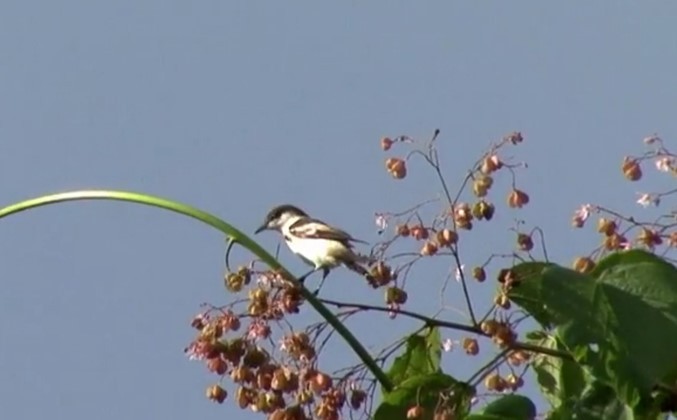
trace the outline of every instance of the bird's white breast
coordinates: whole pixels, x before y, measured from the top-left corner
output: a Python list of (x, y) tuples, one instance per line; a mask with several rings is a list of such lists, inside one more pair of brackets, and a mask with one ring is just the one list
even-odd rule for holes
[(291, 218), (284, 223), (281, 230), (287, 245), (291, 251), (299, 256), (308, 263), (315, 266), (315, 268), (324, 267), (333, 267), (339, 265), (342, 259), (353, 254), (350, 249), (340, 242), (333, 240), (309, 238), (299, 238), (289, 234), (289, 227), (299, 219), (297, 218)]
[(324, 266), (335, 266), (340, 264), (340, 257), (344, 255), (347, 250), (345, 246), (339, 242), (331, 240), (321, 239), (302, 239), (291, 237), (286, 237), (286, 242), (291, 251), (306, 260), (317, 268)]

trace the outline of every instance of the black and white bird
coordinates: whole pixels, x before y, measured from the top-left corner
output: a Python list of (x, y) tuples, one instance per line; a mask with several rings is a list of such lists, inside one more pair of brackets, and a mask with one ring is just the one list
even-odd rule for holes
[(314, 267), (312, 271), (298, 279), (303, 282), (307, 276), (316, 271), (322, 270), (323, 274), (321, 282), (316, 292), (318, 292), (331, 269), (342, 265), (369, 279), (369, 273), (362, 264), (368, 263), (368, 258), (357, 253), (353, 248), (353, 243), (357, 242), (366, 244), (366, 242), (356, 239), (346, 232), (317, 219), (313, 218), (296, 206), (285, 204), (274, 207), (268, 212), (263, 223), (255, 232), (257, 234), (265, 230), (275, 230), (282, 234), (289, 249), (308, 264)]

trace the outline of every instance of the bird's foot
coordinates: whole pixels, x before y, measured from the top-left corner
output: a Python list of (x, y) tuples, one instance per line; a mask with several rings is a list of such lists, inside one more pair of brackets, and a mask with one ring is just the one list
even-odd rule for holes
[(310, 271), (297, 278), (298, 281), (302, 284), (305, 282), (306, 278), (317, 271), (318, 270), (314, 269)]

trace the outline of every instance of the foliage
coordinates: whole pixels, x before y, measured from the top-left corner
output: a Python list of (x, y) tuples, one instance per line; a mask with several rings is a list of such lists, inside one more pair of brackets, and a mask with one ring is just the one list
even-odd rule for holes
[[(375, 219), (384, 239), (371, 249), (364, 286), (384, 290), (384, 304), (341, 302), (315, 296), (294, 275), (246, 235), (215, 216), (183, 204), (143, 194), (115, 191), (81, 191), (40, 197), (0, 209), (0, 218), (36, 207), (70, 200), (97, 199), (122, 200), (166, 209), (200, 220), (228, 236), (224, 282), (227, 292), (238, 297), (220, 306), (210, 306), (195, 317), (191, 325), (198, 333), (186, 350), (189, 357), (200, 360), (220, 380), (206, 389), (207, 398), (220, 403), (232, 398), (238, 405), (280, 420), (315, 418), (330, 420), (351, 416), (379, 419), (536, 419), (658, 419), (677, 409), (677, 272), (672, 255), (677, 247), (677, 214), (674, 209), (651, 222), (642, 222), (599, 205), (585, 204), (574, 213), (571, 225), (582, 229), (593, 214), (599, 214), (596, 227), (602, 243), (589, 254), (577, 257), (571, 268), (550, 261), (542, 228), (525, 229), (526, 222), (518, 221), (512, 228), (514, 250), (489, 254), (485, 262), (466, 270), (460, 251), (475, 225), (490, 222), (504, 210), (489, 198), (496, 179), (506, 173), (510, 182), (504, 205), (516, 211), (531, 203), (528, 193), (517, 187), (517, 172), (526, 166), (503, 158), (502, 149), (523, 143), (523, 135), (514, 131), (495, 143), (473, 164), (456, 192), (451, 191), (443, 174), (436, 143), (440, 131), (436, 131), (430, 141), (421, 143), (408, 136), (380, 139), (383, 151), (409, 146), (413, 149), (405, 155), (385, 158), (386, 171), (396, 180), (406, 180), (412, 158), (420, 158), (431, 168), (440, 185), (441, 197), (420, 203), (402, 212), (380, 212)], [(452, 322), (442, 309), (434, 314), (413, 312), (406, 308), (410, 292), (406, 282), (413, 266), (440, 259), (455, 269), (457, 284), (447, 278), (440, 293), (444, 299), (447, 289), (460, 291), (470, 323)], [(360, 315), (373, 318), (386, 314), (395, 322), (402, 316), (422, 322), (420, 328), (379, 351), (369, 352), (344, 324), (345, 319)], [(639, 156), (624, 158), (620, 167), (625, 179), (635, 182), (643, 178), (642, 164), (652, 159), (658, 172), (677, 175), (676, 157), (656, 135), (643, 140), (650, 150)], [(329, 373), (323, 366), (322, 353), (335, 330), (360, 360), (358, 364)], [(457, 347), (477, 370), (469, 378), (457, 379), (444, 363), (445, 354)], [(472, 289), (483, 284), (494, 272), (496, 292), (489, 312), (480, 317)], [(527, 380), (533, 380), (550, 407), (540, 415), (533, 400), (519, 393)], [(656, 193), (641, 193), (637, 203), (645, 207), (662, 205), (677, 189)], [(257, 257), (234, 268), (230, 264), (230, 250), (237, 243)], [(295, 316), (308, 303), (323, 319), (309, 326), (295, 321)], [(479, 359), (481, 337), (494, 343), (492, 357)], [(539, 330), (525, 332), (535, 322)]]

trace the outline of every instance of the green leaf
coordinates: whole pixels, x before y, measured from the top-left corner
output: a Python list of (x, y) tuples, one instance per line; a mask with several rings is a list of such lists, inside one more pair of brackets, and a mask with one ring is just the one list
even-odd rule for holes
[(506, 395), (493, 401), (485, 407), (481, 412), (472, 414), (466, 417), (465, 420), (533, 420), (537, 415), (537, 409), (535, 405), (529, 398), (520, 395), (513, 394)]
[(441, 341), (439, 329), (435, 326), (419, 334), (414, 334), (408, 337), (405, 352), (396, 358), (387, 374), (395, 387), (408, 378), (415, 376), (439, 372), (441, 357)]
[(553, 322), (550, 312), (546, 310), (543, 301), (539, 298), (542, 285), (538, 280), (542, 277), (543, 271), (549, 267), (555, 266), (554, 264), (538, 262), (526, 262), (513, 267), (512, 271), (519, 280), (519, 285), (512, 290), (520, 289), (518, 294), (513, 293), (508, 295), (511, 300), (523, 308), (546, 329), (550, 328)]
[[(534, 370), (542, 395), (548, 400), (552, 407), (557, 407), (579, 398), (587, 382), (583, 368), (577, 362), (543, 354), (537, 354), (533, 359), (531, 365)], [(540, 331), (527, 334), (527, 342), (541, 347), (558, 350), (566, 350), (558, 341), (555, 337), (544, 332)]]
[(441, 393), (446, 393), (448, 399), (453, 403), (455, 416), (462, 418), (468, 413), (470, 405), (470, 400), (474, 394), (474, 390), (467, 385), (459, 382), (450, 376), (442, 373), (433, 373), (414, 376), (404, 380), (392, 391), (384, 396), (383, 400), (374, 414), (374, 420), (393, 420), (406, 419), (407, 410), (418, 404), (424, 409), (424, 419), (432, 419), (436, 407), (441, 403)]
[[(613, 419), (616, 420), (633, 420), (638, 418), (633, 413), (632, 408), (620, 401), (617, 397), (615, 392), (611, 387), (604, 385), (596, 381), (593, 385), (587, 387), (585, 391), (579, 396), (578, 400), (570, 400), (548, 414), (547, 420), (568, 420), (572, 419), (583, 420)], [(641, 417), (642, 419), (659, 418), (655, 415), (652, 417)]]
[(578, 361), (590, 369), (590, 373), (601, 382), (610, 385), (621, 402), (635, 409), (640, 408), (640, 401), (648, 398), (652, 388), (658, 381), (677, 377), (677, 360), (674, 356), (674, 350), (677, 346), (677, 270), (674, 266), (651, 254), (641, 251), (629, 251), (615, 254), (601, 261), (590, 276), (569, 269), (552, 265), (517, 267), (513, 270), (521, 281), (508, 294), (513, 301), (532, 314), (546, 328), (556, 325), (556, 336)]
[(548, 338), (549, 338), (549, 336), (547, 332), (539, 330), (535, 330), (537, 331), (530, 331), (525, 334), (526, 339), (533, 342), (535, 341), (544, 340)]
[(482, 415), (489, 415), (498, 416), (504, 419), (509, 419), (522, 420), (535, 418), (537, 414), (537, 410), (535, 404), (528, 398), (520, 395), (512, 394), (502, 397), (488, 404), (481, 412)]

